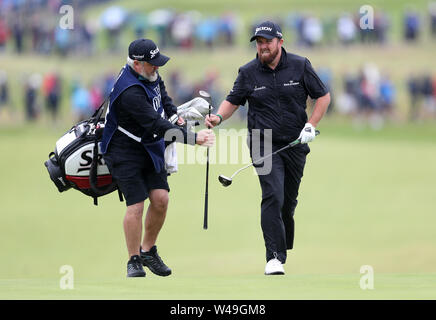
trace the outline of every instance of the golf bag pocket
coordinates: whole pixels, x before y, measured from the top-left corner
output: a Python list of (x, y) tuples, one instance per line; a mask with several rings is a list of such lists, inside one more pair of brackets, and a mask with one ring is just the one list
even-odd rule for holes
[(67, 190), (73, 186), (68, 182), (66, 180), (63, 173), (61, 168), (60, 167), (54, 152), (49, 153), (49, 159), (44, 163), (47, 168), (48, 171), (51, 179), (57, 188), (59, 192), (62, 192)]

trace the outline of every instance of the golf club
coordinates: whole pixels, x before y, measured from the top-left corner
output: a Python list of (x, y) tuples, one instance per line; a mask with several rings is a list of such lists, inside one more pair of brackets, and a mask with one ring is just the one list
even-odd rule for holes
[[(205, 194), (204, 215), (204, 220), (203, 229), (207, 230), (208, 226), (208, 192), (209, 172), (209, 147), (207, 147), (207, 152), (206, 173), (206, 181)], [(207, 101), (209, 105), (208, 110), (208, 114), (210, 118), (211, 110), (211, 96), (208, 92), (201, 90), (200, 89), (199, 94), (199, 95)], [(207, 129), (210, 129), (209, 125)]]
[[(218, 178), (219, 182), (225, 187), (227, 187), (231, 185), (234, 177), (240, 172), (246, 169), (255, 164), (259, 163), (268, 158), (286, 149), (294, 147), (296, 145), (300, 144), (300, 139), (297, 139), (292, 142), (278, 150), (267, 155), (255, 161), (254, 161), (247, 165), (237, 170), (231, 177), (227, 177), (221, 174)], [(315, 134), (316, 136), (320, 134), (320, 130), (315, 130)]]

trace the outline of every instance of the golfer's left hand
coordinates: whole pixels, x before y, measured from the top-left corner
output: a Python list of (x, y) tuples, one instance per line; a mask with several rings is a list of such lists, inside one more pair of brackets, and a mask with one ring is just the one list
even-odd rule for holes
[(315, 132), (315, 127), (309, 122), (305, 124), (305, 126), (301, 132), (299, 138), (301, 143), (304, 144), (305, 144), (314, 140), (316, 135)]

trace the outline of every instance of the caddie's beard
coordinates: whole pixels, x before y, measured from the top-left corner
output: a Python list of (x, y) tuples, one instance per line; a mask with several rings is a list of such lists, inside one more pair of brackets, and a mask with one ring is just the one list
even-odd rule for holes
[[(265, 49), (261, 51), (259, 56), (260, 58), (261, 63), (264, 64), (268, 65), (272, 63), (279, 53), (279, 49), (277, 46), (274, 51), (270, 51), (269, 49)], [(270, 53), (266, 55), (261, 54), (264, 53)]]
[(146, 72), (142, 72), (141, 75), (142, 76), (149, 81), (152, 82), (156, 81), (158, 77), (158, 74), (155, 70), (155, 72), (151, 74), (147, 74)]

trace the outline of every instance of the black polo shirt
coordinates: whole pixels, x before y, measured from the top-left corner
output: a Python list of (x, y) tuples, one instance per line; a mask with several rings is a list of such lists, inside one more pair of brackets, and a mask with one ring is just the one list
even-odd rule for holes
[(233, 87), (226, 100), (235, 105), (243, 105), (248, 101), (247, 125), (250, 133), (252, 129), (272, 129), (273, 142), (289, 142), (297, 138), (307, 121), (306, 106), (307, 96), (316, 99), (328, 93), (327, 89), (315, 72), (308, 59), (294, 54), (288, 53), (282, 47), (282, 54), (277, 67), (273, 70), (266, 65), (263, 65), (257, 57), (239, 69), (239, 73)]

